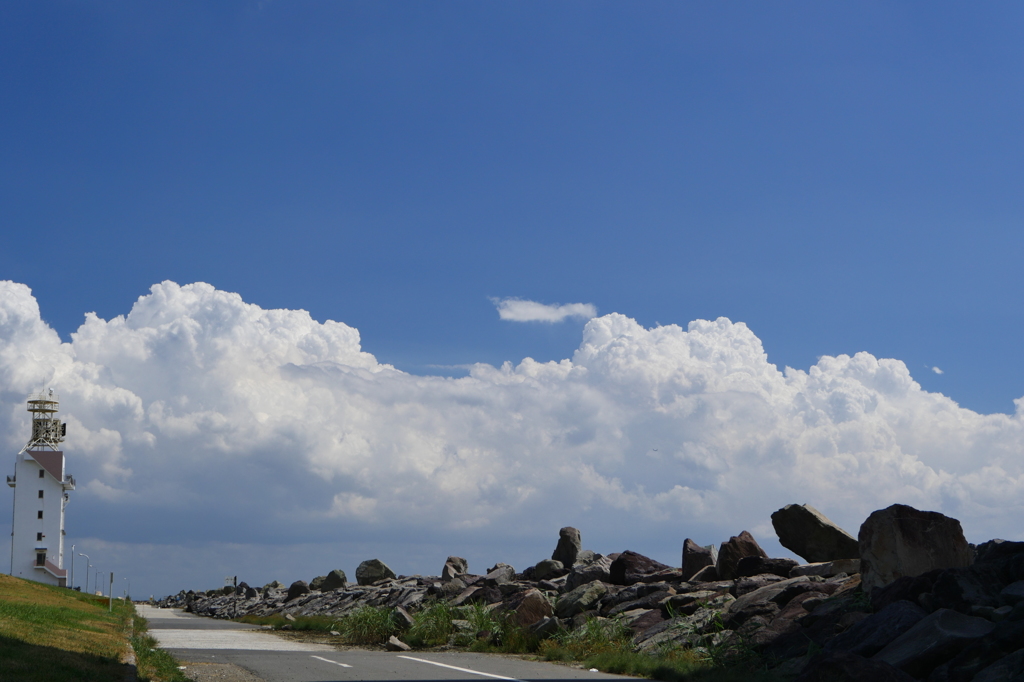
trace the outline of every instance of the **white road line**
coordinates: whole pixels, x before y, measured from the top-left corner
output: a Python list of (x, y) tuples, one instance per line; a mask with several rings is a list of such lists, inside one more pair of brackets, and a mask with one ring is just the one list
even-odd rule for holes
[(397, 656), (401, 658), (429, 664), (454, 670), (466, 673), (473, 674), (503, 680), (509, 680), (513, 682), (524, 682), (518, 679), (469, 669), (450, 665), (434, 661), (407, 656)]
[(351, 668), (352, 666), (348, 664), (338, 662), (318, 656), (312, 656), (312, 658), (322, 661), (330, 663), (343, 667), (347, 668)]

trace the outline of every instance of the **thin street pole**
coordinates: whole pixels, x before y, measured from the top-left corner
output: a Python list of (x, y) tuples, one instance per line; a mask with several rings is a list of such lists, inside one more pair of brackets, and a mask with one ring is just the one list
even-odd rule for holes
[(75, 550), (75, 546), (73, 543), (71, 550), (71, 574), (70, 587), (73, 591), (74, 587), (74, 562)]

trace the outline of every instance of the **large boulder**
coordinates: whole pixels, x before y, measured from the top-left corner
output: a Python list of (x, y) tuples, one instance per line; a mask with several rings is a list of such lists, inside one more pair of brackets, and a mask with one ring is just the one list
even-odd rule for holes
[(361, 562), (357, 568), (355, 573), (358, 584), (362, 586), (370, 585), (379, 580), (388, 579), (395, 579), (396, 575), (388, 566), (378, 559), (372, 559)]
[(537, 581), (553, 578), (561, 577), (567, 573), (562, 562), (551, 559), (539, 561), (534, 568), (533, 573), (533, 579)]
[(309, 587), (311, 591), (321, 591), (323, 583), (326, 581), (326, 576), (318, 576), (309, 581)]
[(810, 505), (789, 504), (770, 515), (772, 523), (782, 545), (804, 559), (808, 563), (826, 562), (838, 559), (855, 559), (859, 557), (858, 541), (850, 534), (836, 525), (823, 514)]
[(559, 540), (553, 553), (551, 559), (561, 562), (566, 567), (572, 567), (575, 563), (578, 555), (582, 548), (580, 531), (572, 527), (562, 527), (559, 532)]
[(446, 561), (442, 570), (441, 576), (442, 582), (448, 582), (466, 574), (468, 570), (468, 563), (466, 559), (454, 556), (449, 556)]
[(544, 619), (552, 616), (554, 612), (551, 603), (537, 588), (532, 588), (516, 594), (499, 607), (503, 611), (510, 614), (510, 619), (519, 626), (528, 627)]
[(609, 568), (609, 576), (612, 584), (623, 585), (630, 585), (643, 580), (646, 576), (670, 569), (670, 567), (633, 551), (628, 550), (621, 553), (611, 564)]
[(310, 593), (310, 589), (308, 585), (305, 581), (299, 580), (292, 583), (289, 587), (287, 593), (286, 601), (291, 601), (299, 597)]
[(702, 569), (708, 566), (713, 566), (717, 563), (718, 552), (714, 545), (710, 545), (706, 547), (702, 547), (689, 538), (686, 538), (683, 545), (682, 554), (682, 579), (687, 582)]
[(971, 565), (974, 556), (964, 536), (960, 522), (937, 512), (921, 511), (906, 505), (895, 504), (885, 509), (873, 512), (861, 526), (859, 534), (861, 572), (864, 589), (869, 595), (874, 588), (885, 586), (902, 577), (920, 575), (936, 569), (965, 567)]
[(737, 536), (733, 536), (726, 542), (722, 544), (719, 550), (716, 568), (719, 579), (728, 580), (737, 577), (736, 570), (741, 559), (751, 556), (768, 557), (767, 553), (760, 547), (754, 538), (748, 531), (744, 530)]
[(325, 592), (341, 588), (347, 587), (347, 577), (344, 571), (339, 569), (334, 569), (326, 576), (320, 587), (321, 590)]

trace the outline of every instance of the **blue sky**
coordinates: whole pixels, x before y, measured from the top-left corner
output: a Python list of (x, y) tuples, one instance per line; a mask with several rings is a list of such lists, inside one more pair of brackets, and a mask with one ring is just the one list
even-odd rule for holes
[(466, 376), (468, 364), (570, 359), (581, 342), (585, 319), (550, 324), (501, 321), (493, 299), (592, 304), (599, 314), (622, 313), (646, 328), (723, 317), (748, 325), (774, 364), (807, 371), (820, 357), (865, 352), (903, 362), (919, 385), (978, 413), (1011, 413), (1024, 391), (1020, 345), (1024, 323), (1018, 304), (1024, 248), (1022, 175), (1024, 102), (1024, 9), (1013, 3), (879, 3), (835, 4), (534, 2), (342, 3), (227, 2), (159, 3), (7, 3), (0, 8), (0, 223), (0, 279), (29, 285), (45, 321), (67, 342), (91, 310), (105, 321), (124, 314), (158, 282), (206, 282), (265, 309), (307, 310), (318, 323), (334, 319), (360, 331), (363, 350), (409, 374)]

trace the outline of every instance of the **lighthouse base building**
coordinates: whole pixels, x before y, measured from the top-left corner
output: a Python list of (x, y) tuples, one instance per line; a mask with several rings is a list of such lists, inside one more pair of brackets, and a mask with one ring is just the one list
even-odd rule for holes
[(65, 508), (68, 501), (68, 491), (75, 489), (74, 478), (65, 473), (65, 454), (53, 447), (63, 440), (65, 426), (54, 417), (57, 405), (56, 397), (51, 394), (35, 396), (29, 399), (29, 411), (33, 412), (33, 438), (17, 457), (14, 476), (7, 476), (7, 482), (14, 490), (11, 548), (11, 575), (35, 581), (63, 587), (67, 587), (67, 572), (64, 567)]

